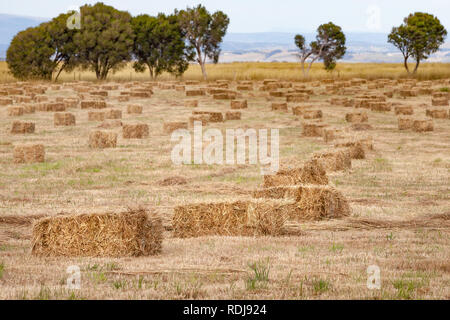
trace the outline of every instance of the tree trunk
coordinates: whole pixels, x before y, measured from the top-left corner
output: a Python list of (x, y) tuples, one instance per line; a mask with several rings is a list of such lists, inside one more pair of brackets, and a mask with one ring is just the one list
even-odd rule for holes
[(408, 57), (405, 57), (404, 60), (404, 65), (408, 73), (409, 74), (410, 74), (410, 70), (409, 69), (407, 59), (408, 61)]
[(201, 67), (202, 72), (204, 80), (207, 81), (207, 71), (206, 73), (205, 63), (203, 62), (199, 62)]
[(417, 59), (416, 62), (415, 69), (414, 67), (413, 74), (416, 74), (417, 71), (420, 63), (420, 59)]
[(63, 64), (63, 65), (58, 72), (56, 76), (54, 81), (57, 82), (58, 79), (61, 73), (64, 69), (66, 65), (67, 64)]

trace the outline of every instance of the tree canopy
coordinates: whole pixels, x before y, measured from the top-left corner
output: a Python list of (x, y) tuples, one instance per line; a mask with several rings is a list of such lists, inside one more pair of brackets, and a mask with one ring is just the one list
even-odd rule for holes
[(444, 27), (440, 22), (438, 18), (430, 14), (419, 12), (417, 12), (405, 18), (403, 24), (397, 27), (394, 27), (388, 37), (388, 42), (391, 43), (400, 50), (404, 58), (404, 66), (409, 74), (408, 60), (410, 57), (416, 60), (416, 64), (413, 73), (416, 73), (421, 61), (428, 59), (429, 55), (437, 51), (442, 44), (444, 43), (447, 33)]

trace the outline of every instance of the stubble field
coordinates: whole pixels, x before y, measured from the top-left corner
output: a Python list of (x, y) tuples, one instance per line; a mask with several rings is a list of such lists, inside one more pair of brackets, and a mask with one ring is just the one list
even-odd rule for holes
[[(113, 82), (107, 83), (69, 82), (60, 84), (38, 83), (9, 83), (0, 85), (1, 99), (9, 99), (1, 107), (0, 160), (0, 299), (450, 299), (450, 121), (448, 99), (449, 79), (429, 81), (379, 79), (299, 82), (282, 81), (211, 81), (207, 83), (183, 81), (171, 82)], [(319, 152), (336, 150), (337, 142), (371, 139), (374, 149), (365, 149), (365, 159), (352, 159), (350, 168), (336, 171), (326, 170), (330, 185), (341, 192), (350, 205), (351, 215), (337, 219), (288, 222), (283, 235), (253, 237), (231, 236), (211, 236), (180, 239), (172, 234), (172, 218), (174, 207), (188, 203), (248, 199), (264, 183), (258, 165), (174, 165), (170, 157), (174, 143), (162, 128), (166, 122), (187, 122), (193, 111), (241, 112), (241, 119), (210, 123), (205, 128), (279, 129), (281, 166), (300, 166)], [(31, 254), (32, 223), (37, 219), (60, 214), (120, 212), (138, 206), (154, 210), (162, 217), (165, 231), (161, 254), (147, 257), (89, 258), (39, 257)], [(149, 136), (142, 139), (124, 139), (121, 127), (98, 128), (102, 121), (89, 120), (89, 112), (101, 112), (111, 109), (122, 110), (121, 124), (140, 123), (149, 125)], [(395, 108), (401, 106), (412, 107), (412, 119), (431, 119), (434, 131), (399, 130)], [(24, 143), (37, 143), (45, 146), (45, 162), (17, 164), (13, 160), (14, 147)], [(94, 129), (118, 133), (116, 148), (96, 149), (88, 147), (89, 136)], [(38, 106), (58, 102), (77, 119), (75, 126), (54, 126), (54, 109)], [(304, 123), (323, 123), (336, 135), (334, 139), (304, 136)], [(81, 268), (81, 288), (77, 290), (66, 289), (67, 267), (75, 264)], [(230, 99), (215, 99), (213, 90), (218, 87), (232, 98), (247, 101), (248, 109), (230, 110)], [(380, 267), (381, 289), (371, 290), (367, 286), (367, 268), (372, 265)], [(34, 122), (34, 133), (14, 134), (10, 130), (13, 121)], [(319, 119), (303, 119), (305, 113), (293, 115), (292, 107), (306, 106), (323, 113)], [(272, 110), (272, 103), (285, 103), (287, 94), (304, 94), (304, 101), (287, 102), (288, 111)], [(362, 125), (346, 122), (346, 113), (365, 112), (369, 120)], [(106, 101), (106, 110), (81, 109), (81, 102), (90, 100)], [(17, 106), (35, 106), (35, 112), (18, 115), (8, 110)], [(447, 106), (432, 106), (432, 97), (441, 97), (447, 93)], [(426, 117), (426, 109), (446, 112), (446, 118)], [(142, 114), (127, 113), (130, 104), (142, 106)], [(136, 90), (153, 92), (149, 98), (129, 95)], [(204, 95), (187, 97), (185, 92), (199, 89)], [(198, 107), (185, 106), (185, 101), (198, 100)], [(379, 111), (379, 100), (386, 111)], [(245, 90), (238, 90), (238, 86), (250, 86)]]

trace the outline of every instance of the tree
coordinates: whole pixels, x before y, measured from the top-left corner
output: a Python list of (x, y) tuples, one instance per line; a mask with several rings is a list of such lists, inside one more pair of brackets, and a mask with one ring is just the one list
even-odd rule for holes
[(42, 24), (41, 26), (29, 28), (18, 33), (13, 39), (7, 51), (7, 55), (6, 60), (10, 71), (13, 75), (15, 77), (22, 80), (31, 79), (37, 79), (52, 80), (52, 74), (58, 63), (53, 58), (55, 51), (51, 43), (51, 39), (46, 29)]
[(417, 12), (404, 18), (404, 23), (398, 27), (394, 27), (388, 37), (388, 42), (397, 47), (401, 52), (404, 58), (404, 66), (408, 73), (411, 73), (408, 66), (408, 60), (410, 57), (416, 60), (416, 64), (412, 74), (416, 73), (420, 63), (420, 61), (428, 59), (429, 55), (439, 50), (439, 47), (444, 43), (447, 33), (444, 27), (440, 22), (438, 18), (430, 14), (419, 12)]
[(46, 30), (49, 36), (50, 44), (54, 50), (53, 60), (56, 64), (55, 68), (59, 67), (59, 69), (54, 80), (57, 81), (59, 76), (63, 70), (70, 71), (76, 67), (77, 63), (76, 64), (77, 47), (74, 41), (74, 36), (77, 30), (70, 30), (67, 26), (67, 20), (73, 15), (73, 11), (60, 15), (49, 22), (42, 25)]
[[(299, 48), (300, 52), (299, 56), (301, 61), (302, 69), (304, 76), (308, 75), (313, 63), (318, 60), (322, 60), (326, 70), (333, 70), (336, 65), (336, 61), (340, 59), (345, 55), (346, 49), (345, 42), (346, 44), (346, 38), (340, 27), (330, 22), (329, 23), (320, 25), (317, 30), (316, 40), (310, 43), (309, 48), (306, 44), (305, 38), (301, 35), (295, 35), (295, 45)], [(305, 64), (308, 58), (310, 59), (308, 69), (305, 71)]]
[(91, 69), (96, 73), (97, 79), (105, 80), (110, 70), (116, 71), (125, 66), (126, 62), (131, 60), (134, 37), (133, 31), (131, 25), (131, 16), (128, 12), (120, 11), (110, 6), (100, 3), (94, 5), (86, 5), (80, 8), (81, 18), (82, 16), (81, 29), (76, 32), (74, 36), (74, 43), (77, 49), (77, 53), (76, 62), (86, 69)]
[(180, 77), (187, 69), (190, 61), (193, 57), (192, 49), (186, 46), (184, 35), (178, 23), (178, 17), (174, 15), (167, 16), (160, 13), (157, 17), (152, 17), (148, 15), (140, 15), (132, 19), (132, 26), (135, 37), (134, 41), (133, 54), (137, 61), (132, 65), (137, 72), (143, 72), (147, 66), (152, 80), (165, 71)]
[(213, 63), (218, 63), (220, 52), (221, 52), (220, 45), (225, 35), (230, 21), (227, 15), (221, 11), (210, 14), (204, 6), (198, 5), (197, 7), (191, 8), (177, 12), (179, 15), (179, 23), (185, 34), (188, 41), (195, 51), (197, 61), (201, 67), (204, 80), (207, 80), (207, 74), (205, 66), (208, 57)]

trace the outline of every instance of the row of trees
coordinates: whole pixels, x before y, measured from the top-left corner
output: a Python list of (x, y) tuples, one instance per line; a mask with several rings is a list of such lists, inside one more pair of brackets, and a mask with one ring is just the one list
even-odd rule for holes
[(7, 51), (7, 62), (10, 70), (16, 78), (21, 79), (57, 79), (62, 71), (70, 71), (77, 67), (94, 71), (98, 79), (105, 79), (110, 71), (116, 71), (124, 67), (128, 61), (134, 61), (133, 68), (140, 73), (148, 69), (151, 77), (155, 78), (163, 72), (168, 72), (177, 76), (183, 74), (191, 61), (199, 62), (205, 79), (207, 75), (205, 66), (207, 59), (218, 62), (220, 53), (220, 44), (227, 31), (229, 19), (221, 10), (212, 14), (202, 5), (175, 12), (170, 15), (160, 14), (155, 17), (144, 15), (133, 17), (127, 12), (118, 10), (101, 2), (94, 5), (86, 5), (80, 8), (81, 23), (78, 28), (69, 28), (68, 23), (78, 15), (74, 12), (62, 14), (50, 21), (18, 33), (13, 39)]
[[(438, 18), (430, 14), (417, 12), (405, 18), (403, 24), (398, 27), (394, 27), (388, 37), (388, 42), (392, 44), (400, 50), (404, 58), (404, 66), (408, 73), (417, 73), (420, 62), (426, 60), (431, 54), (435, 53), (444, 42), (447, 35), (447, 31), (441, 23)], [(316, 40), (307, 45), (304, 36), (300, 35), (295, 35), (295, 43), (299, 50), (299, 58), (301, 63), (304, 76), (308, 76), (311, 67), (314, 62), (318, 60), (323, 61), (326, 70), (333, 70), (336, 65), (336, 61), (340, 59), (345, 55), (346, 49), (345, 45), (346, 39), (344, 34), (339, 26), (329, 22), (329, 23), (320, 25), (317, 30)], [(409, 57), (415, 60), (415, 66), (412, 72), (410, 70), (408, 64)], [(307, 61), (309, 62), (307, 69), (304, 68)]]

